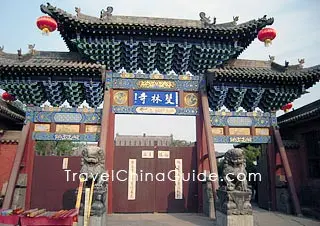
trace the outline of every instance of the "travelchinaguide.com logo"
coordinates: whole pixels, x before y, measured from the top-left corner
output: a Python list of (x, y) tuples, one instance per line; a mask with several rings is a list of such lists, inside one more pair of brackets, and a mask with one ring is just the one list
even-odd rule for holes
[(71, 170), (64, 170), (66, 173), (66, 181), (77, 181), (81, 179), (85, 181), (93, 179), (95, 181), (99, 180), (104, 181), (116, 181), (125, 182), (131, 179), (138, 181), (144, 182), (153, 181), (174, 181), (178, 180), (187, 181), (199, 181), (203, 182), (208, 181), (215, 181), (219, 180), (222, 181), (224, 180), (233, 181), (235, 177), (238, 181), (246, 181), (244, 180), (253, 181), (261, 181), (261, 173), (248, 173), (248, 176), (242, 173), (235, 175), (232, 173), (227, 174), (224, 179), (219, 177), (216, 173), (211, 173), (207, 171), (200, 173), (196, 173), (195, 169), (190, 173), (184, 173), (179, 170), (175, 169), (167, 172), (160, 172), (156, 173), (144, 172), (142, 169), (138, 172), (133, 172), (125, 170), (120, 170), (116, 171), (112, 170), (111, 173), (106, 172), (101, 174), (85, 173), (79, 173), (71, 172)]

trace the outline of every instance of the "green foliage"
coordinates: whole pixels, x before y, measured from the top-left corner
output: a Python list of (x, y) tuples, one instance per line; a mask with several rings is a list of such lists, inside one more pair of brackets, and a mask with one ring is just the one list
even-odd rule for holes
[(246, 169), (248, 173), (255, 173), (256, 171), (256, 165), (257, 157), (260, 156), (261, 150), (261, 146), (259, 145), (253, 146), (255, 145), (248, 145), (242, 148), (243, 149), (246, 160)]
[(193, 142), (191, 142), (183, 140), (172, 140), (172, 142), (170, 146), (177, 147), (188, 146), (192, 146), (193, 144)]
[(72, 154), (73, 150), (72, 149), (79, 146), (79, 143), (74, 142), (67, 140), (63, 140), (65, 141), (37, 141), (35, 147), (36, 153), (39, 155), (67, 156), (73, 155)]

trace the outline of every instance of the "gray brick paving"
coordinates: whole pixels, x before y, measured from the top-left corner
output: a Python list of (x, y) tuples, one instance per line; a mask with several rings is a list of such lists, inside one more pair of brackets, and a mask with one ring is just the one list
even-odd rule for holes
[[(108, 215), (107, 220), (107, 225), (118, 226), (184, 226), (216, 226), (215, 222), (211, 220), (207, 217), (203, 215), (199, 214), (192, 213), (188, 213), (164, 214), (157, 213), (153, 214), (116, 214)], [(254, 211), (254, 220), (256, 226), (316, 226), (320, 226), (320, 221), (302, 217), (297, 217), (290, 215), (281, 214), (276, 212), (271, 212), (264, 210), (256, 208)]]

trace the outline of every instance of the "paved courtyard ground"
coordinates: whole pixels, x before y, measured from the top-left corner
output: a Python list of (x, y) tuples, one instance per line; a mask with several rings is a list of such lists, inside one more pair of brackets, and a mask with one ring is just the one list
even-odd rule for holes
[[(183, 214), (114, 214), (108, 216), (108, 221), (107, 225), (118, 226), (181, 226), (190, 226), (194, 225), (205, 226), (215, 226), (214, 222), (209, 219), (205, 216), (191, 213), (189, 214), (181, 213)], [(254, 220), (256, 226), (320, 226), (320, 221), (315, 220), (306, 218), (300, 218), (290, 215), (281, 214), (276, 212), (270, 212), (260, 209), (254, 209)]]

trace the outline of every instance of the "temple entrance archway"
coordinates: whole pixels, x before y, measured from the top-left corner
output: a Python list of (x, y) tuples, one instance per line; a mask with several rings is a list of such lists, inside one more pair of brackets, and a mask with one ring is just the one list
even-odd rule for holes
[[(198, 195), (197, 181), (192, 179), (192, 173), (195, 177), (197, 173), (197, 152), (195, 143), (196, 135), (195, 127), (196, 129), (195, 117), (189, 116), (145, 115), (116, 115), (115, 126), (116, 133), (114, 150), (113, 193), (113, 212), (119, 213), (142, 212), (197, 212), (198, 208)], [(176, 173), (182, 173), (182, 178), (175, 179)], [(132, 175), (137, 175), (135, 180)]]

